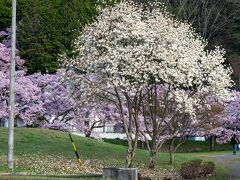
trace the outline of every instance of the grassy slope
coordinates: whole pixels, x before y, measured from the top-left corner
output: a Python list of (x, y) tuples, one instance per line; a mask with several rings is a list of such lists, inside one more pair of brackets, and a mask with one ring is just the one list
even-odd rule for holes
[[(68, 134), (66, 133), (50, 130), (25, 128), (21, 129), (15, 128), (15, 156), (17, 160), (16, 163), (15, 172), (53, 173), (54, 172), (58, 174), (67, 173), (74, 173), (79, 172), (74, 154)], [(119, 145), (115, 145), (103, 142), (76, 136), (72, 136), (77, 146), (81, 158), (86, 160), (87, 158), (91, 162), (89, 166), (101, 168), (105, 166), (123, 166), (127, 148)], [(6, 161), (7, 147), (7, 129), (0, 128), (0, 161)], [(179, 166), (182, 162), (193, 159), (203, 158), (206, 153), (187, 153), (189, 154), (178, 153), (175, 157), (176, 162), (175, 166)], [(137, 150), (134, 165), (143, 168), (147, 166), (148, 156), (148, 152), (144, 150)], [(168, 159), (168, 154), (164, 153), (159, 153), (157, 157), (157, 168), (171, 168), (167, 165)], [(6, 162), (0, 162), (0, 172), (7, 172)], [(83, 172), (92, 172), (85, 169)], [(75, 163), (75, 167), (71, 165)], [(96, 172), (100, 171), (95, 169)]]

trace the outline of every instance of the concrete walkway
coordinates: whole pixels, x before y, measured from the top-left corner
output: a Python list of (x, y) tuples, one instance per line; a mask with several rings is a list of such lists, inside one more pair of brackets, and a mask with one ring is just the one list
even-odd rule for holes
[(229, 153), (230, 154), (218, 155), (214, 156), (210, 156), (210, 158), (212, 158), (215, 163), (216, 164), (227, 170), (228, 175), (227, 180), (240, 180), (240, 152), (238, 151), (236, 156), (235, 154), (235, 156)]

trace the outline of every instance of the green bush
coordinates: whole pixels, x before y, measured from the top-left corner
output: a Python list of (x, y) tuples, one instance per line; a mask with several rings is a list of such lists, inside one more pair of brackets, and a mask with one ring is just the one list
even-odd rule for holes
[(104, 141), (105, 142), (118, 145), (127, 146), (128, 146), (127, 142), (128, 141), (117, 138), (115, 139), (104, 139), (106, 138), (103, 139)]
[(182, 164), (180, 170), (179, 169), (181, 176), (185, 179), (192, 179), (200, 177), (206, 177), (208, 175), (212, 174), (214, 170), (215, 164), (212, 162), (204, 162), (203, 164), (203, 160), (191, 160), (193, 161), (189, 161)]
[[(187, 141), (183, 144), (177, 149), (177, 152), (185, 153), (194, 152), (203, 152), (210, 151), (210, 140), (208, 139), (205, 141)], [(224, 144), (220, 144), (216, 142), (214, 144), (214, 151), (227, 151), (231, 150), (231, 147), (229, 143)], [(167, 152), (170, 144), (170, 141), (168, 141), (164, 143), (161, 150), (165, 152), (166, 150)], [(178, 144), (179, 139), (176, 139), (175, 143)]]
[[(210, 150), (210, 141), (208, 140), (204, 141), (187, 141), (182, 145), (178, 148), (177, 152), (185, 153), (196, 152), (205, 152)], [(231, 146), (228, 144), (230, 143), (222, 144), (215, 143), (214, 148), (215, 151), (227, 151), (231, 150)], [(104, 139), (104, 141), (110, 143), (120, 145), (127, 146), (127, 142), (126, 140), (118, 139)], [(168, 152), (170, 141), (166, 141), (163, 145), (161, 149), (161, 152)], [(146, 144), (145, 142), (143, 146), (141, 141), (138, 141), (138, 148), (140, 148), (147, 149)], [(175, 142), (178, 143), (179, 140), (177, 138)], [(150, 143), (151, 145), (151, 142)]]

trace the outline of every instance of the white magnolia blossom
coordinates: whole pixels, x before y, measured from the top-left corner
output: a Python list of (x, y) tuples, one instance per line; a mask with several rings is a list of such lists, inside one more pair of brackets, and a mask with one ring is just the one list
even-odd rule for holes
[(170, 98), (172, 96), (174, 97), (172, 98), (177, 105), (176, 109), (174, 110), (177, 111), (182, 112), (193, 116), (192, 119), (195, 119), (195, 109), (197, 106), (201, 106), (199, 104), (199, 99), (195, 97), (189, 97), (189, 93), (188, 95), (185, 91), (184, 91), (179, 90), (171, 92)]
[[(192, 98), (181, 92), (182, 89), (186, 90), (195, 90), (212, 94), (220, 101), (224, 101), (230, 98), (230, 94), (228, 89), (232, 84), (230, 77), (231, 70), (221, 65), (225, 61), (224, 54), (225, 52), (218, 47), (211, 51), (205, 51), (207, 43), (197, 34), (193, 30), (189, 24), (176, 21), (162, 8), (154, 8), (150, 11), (129, 2), (121, 2), (115, 6), (102, 9), (95, 22), (85, 27), (82, 32), (75, 42), (76, 51), (78, 55), (73, 58), (63, 58), (64, 65), (70, 68), (79, 70), (85, 74), (103, 78), (100, 82), (95, 80), (91, 82), (97, 83), (101, 82), (103, 89), (115, 87), (130, 94), (134, 94), (145, 88), (155, 84), (169, 84), (173, 90), (171, 94), (179, 104), (178, 108), (190, 114), (194, 114), (194, 107), (198, 105), (198, 99)], [(86, 92), (90, 95), (91, 88)], [(99, 88), (100, 86), (94, 86)]]

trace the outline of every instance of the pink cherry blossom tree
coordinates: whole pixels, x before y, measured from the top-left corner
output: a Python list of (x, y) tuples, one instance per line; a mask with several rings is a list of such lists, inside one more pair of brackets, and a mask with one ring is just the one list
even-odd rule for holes
[[(170, 143), (169, 149), (170, 161), (169, 161), (172, 165), (174, 159), (173, 153), (185, 142), (187, 137), (195, 135), (203, 132), (207, 132), (213, 128), (216, 127), (218, 122), (217, 119), (221, 115), (221, 111), (216, 111), (218, 103), (212, 96), (208, 96), (200, 91), (186, 90), (178, 90), (178, 93), (182, 93), (182, 96), (186, 99), (179, 101), (177, 96), (171, 96), (171, 91), (174, 91), (174, 88), (171, 90), (168, 85), (160, 85), (153, 88), (145, 94), (147, 95), (143, 102), (142, 106), (143, 118), (143, 124), (140, 130), (141, 134), (144, 138), (148, 148), (150, 155), (150, 167), (154, 169), (155, 163), (155, 155), (160, 149), (163, 143), (168, 140)], [(185, 104), (190, 104), (189, 100), (190, 101), (200, 102), (197, 104), (192, 104), (191, 111)]]
[[(25, 75), (23, 68), (24, 61), (18, 56), (16, 58), (16, 99), (15, 107), (16, 106), (15, 116), (23, 120), (25, 124), (30, 124), (40, 116), (41, 116), (42, 109), (42, 105), (39, 100), (40, 96), (39, 95), (40, 89), (36, 86), (34, 84), (29, 77)], [(0, 43), (0, 70), (1, 68), (0, 75), (1, 80), (0, 83), (0, 120), (3, 121), (7, 119), (8, 117), (8, 112), (9, 78), (10, 55), (10, 48), (8, 48), (3, 44)]]
[(64, 78), (65, 70), (60, 70), (55, 74), (44, 74), (46, 75), (38, 74), (34, 74), (30, 76), (35, 85), (41, 89), (41, 91), (39, 94), (41, 97), (41, 102), (43, 106), (43, 116), (40, 122), (35, 121), (35, 124), (43, 128), (48, 128), (66, 131), (70, 131), (75, 130), (78, 132), (84, 133), (86, 137), (90, 137), (94, 129), (104, 127), (105, 123), (109, 123), (110, 119), (107, 114), (111, 111), (105, 106), (97, 106), (97, 104), (94, 104), (86, 106), (81, 100), (81, 96), (82, 92), (80, 87), (76, 87), (74, 88), (72, 84), (70, 85)]
[(219, 118), (218, 117), (219, 126), (211, 130), (208, 135), (210, 136), (214, 136), (216, 139), (218, 143), (226, 143), (230, 141), (231, 138), (235, 133), (239, 138), (240, 136), (240, 92), (235, 90), (233, 90), (232, 93), (232, 100), (224, 104), (223, 108), (223, 112)]
[(219, 122), (218, 120), (221, 115), (223, 110), (222, 105), (215, 102), (210, 105), (210, 107), (206, 107), (210, 104), (206, 105), (207, 104), (200, 104), (202, 105), (195, 108), (197, 108), (196, 113), (196, 118), (194, 119), (191, 118), (186, 115), (185, 116), (181, 116), (175, 120), (174, 121), (170, 121), (168, 125), (166, 125), (171, 127), (171, 131), (169, 133), (171, 138), (168, 140), (170, 140), (169, 151), (169, 163), (172, 164), (174, 163), (174, 154), (181, 145), (186, 142), (187, 138), (193, 136), (202, 136), (207, 134), (213, 129), (220, 126)]
[[(23, 65), (24, 65), (24, 61), (17, 55), (16, 60), (16, 109), (15, 116), (23, 120), (26, 125), (45, 128), (52, 128), (60, 130), (72, 130), (73, 127), (79, 132), (83, 132), (89, 138), (94, 129), (103, 127), (105, 123), (111, 123), (109, 113), (109, 109), (104, 105), (96, 107), (96, 104), (91, 106), (85, 106), (79, 102), (81, 102), (81, 92), (77, 87), (73, 92), (75, 99), (71, 98), (69, 92), (68, 84), (63, 77), (64, 71), (60, 70), (55, 74), (47, 74), (43, 75), (39, 73), (31, 75), (26, 75)], [(0, 42), (0, 79), (1, 77), (0, 86), (0, 120), (5, 121), (8, 117), (8, 96), (10, 56), (10, 48)]]

